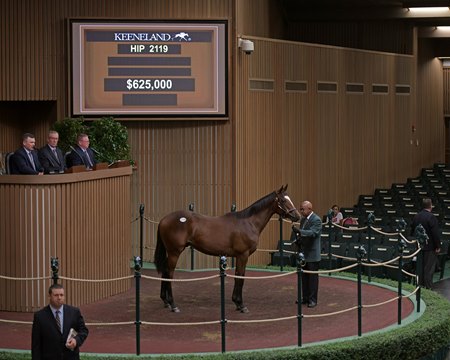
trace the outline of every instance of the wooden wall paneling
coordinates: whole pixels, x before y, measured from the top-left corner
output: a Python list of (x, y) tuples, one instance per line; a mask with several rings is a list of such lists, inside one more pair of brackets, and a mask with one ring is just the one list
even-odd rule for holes
[(262, 37), (282, 38), (284, 34), (283, 14), (278, 1), (270, 0), (250, 0), (240, 1), (234, 1), (236, 8), (235, 14), (236, 22), (236, 30), (237, 34), (245, 34)]
[(433, 56), (432, 48), (422, 40), (420, 40), (420, 50), (418, 56), (418, 69), (417, 73), (418, 93), (417, 99), (418, 105), (417, 129), (416, 136), (417, 136), (414, 154), (414, 166), (418, 169), (425, 166), (431, 166), (435, 161), (443, 162), (445, 159), (445, 129), (443, 99), (443, 74), (441, 61)]
[(68, 114), (68, 104), (66, 100), (66, 90), (69, 84), (67, 77), (69, 70), (66, 62), (67, 44), (66, 19), (74, 17), (83, 18), (108, 18), (153, 19), (218, 19), (231, 18), (233, 7), (233, 1), (206, 0), (170, 1), (161, 0), (149, 2), (144, 0), (110, 1), (107, 6), (102, 2), (93, 2), (86, 0), (78, 1), (56, 2), (52, 0), (45, 0), (38, 2), (30, 2), (26, 0), (4, 0), (0, 5), (0, 10), (3, 36), (1, 40), (4, 45), (0, 51), (2, 82), (0, 89), (0, 100), (59, 100), (58, 107), (58, 118), (62, 118)]
[[(4, 227), (0, 227), (0, 254), (4, 254), (4, 257), (2, 261), (0, 261), (0, 274), (7, 276), (7, 251), (6, 246), (7, 248), (6, 238), (10, 236), (9, 232), (9, 228), (6, 226), (2, 226)], [(6, 290), (0, 292), (0, 307), (4, 308), (6, 301), (5, 297), (7, 292), (7, 280), (0, 278), (0, 288)], [(11, 214), (12, 210), (11, 208), (6, 211), (6, 207), (2, 206), (0, 209), (0, 218), (7, 219), (7, 214)], [(0, 189), (0, 198), (3, 201), (7, 201), (7, 197), (6, 188), (2, 188), (4, 189)]]
[[(262, 151), (262, 157), (252, 160), (251, 149), (258, 149), (256, 142), (267, 143), (274, 141), (277, 147), (281, 146), (283, 157), (281, 171), (296, 187), (290, 189), (292, 197), (299, 202), (307, 197), (314, 203), (316, 211), (322, 216), (335, 201), (342, 206), (353, 206), (359, 193), (372, 193), (376, 187), (390, 186), (393, 178), (400, 175), (405, 182), (415, 169), (400, 159), (404, 153), (395, 150), (400, 142), (407, 152), (408, 126), (414, 101), (412, 96), (403, 96), (400, 101), (395, 93), (395, 86), (398, 82), (409, 84), (414, 88), (414, 60), (412, 56), (388, 54), (307, 44), (299, 44), (246, 36), (255, 42), (255, 51), (249, 58), (237, 53), (237, 110), (236, 127), (237, 195), (242, 200), (249, 200), (250, 196), (256, 197), (265, 193), (261, 185), (268, 187), (267, 182), (255, 181), (258, 177), (267, 178), (266, 169), (258, 165), (265, 157), (265, 167), (274, 167), (273, 159)], [(275, 86), (274, 93), (248, 90), (248, 80), (254, 76), (263, 79), (273, 77)], [(289, 93), (277, 98), (285, 80), (306, 80), (308, 84), (306, 93)], [(286, 147), (280, 140), (271, 140), (285, 133), (273, 131), (263, 132), (261, 128), (269, 120), (291, 133)], [(348, 82), (363, 83), (365, 92), (360, 95), (346, 94), (344, 85)], [(317, 81), (337, 83), (337, 93), (317, 93)], [(390, 91), (387, 95), (372, 95), (372, 84), (388, 84)], [(273, 109), (286, 109), (281, 119)], [(284, 169), (285, 164), (297, 164), (292, 171)], [(279, 108), (275, 105), (271, 108), (271, 98), (275, 99), (276, 104), (283, 104)], [(272, 68), (285, 68), (280, 76)], [(252, 132), (254, 124), (258, 124), (259, 132)], [(303, 152), (307, 153), (306, 160), (298, 156)], [(253, 177), (246, 176), (247, 172), (253, 172)], [(277, 59), (273, 59), (270, 54), (277, 54)], [(272, 237), (270, 245), (276, 243)], [(258, 113), (258, 107), (265, 110)], [(269, 124), (265, 128), (273, 130)], [(298, 148), (297, 152), (288, 150)]]
[[(195, 211), (208, 215), (220, 215), (230, 210), (230, 202), (229, 194), (226, 202), (217, 203), (213, 200), (222, 190), (214, 184), (218, 166), (225, 161), (230, 164), (230, 147), (225, 148), (221, 147), (219, 151), (214, 150), (218, 147), (220, 137), (230, 139), (230, 125), (220, 122), (191, 121), (168, 124), (162, 122), (144, 123), (134, 123), (128, 127), (131, 141), (137, 145), (133, 148), (133, 157), (138, 161), (138, 169), (133, 178), (134, 186), (143, 190), (134, 194), (133, 207), (137, 218), (139, 204), (144, 202), (146, 219), (152, 220), (145, 223), (146, 233), (144, 259), (152, 261), (156, 242), (156, 234), (157, 224), (162, 217), (173, 211), (182, 209), (187, 210), (189, 203), (194, 203)], [(177, 265), (181, 268), (190, 268), (190, 254), (187, 250), (181, 256)], [(215, 260), (196, 253), (195, 257), (196, 267), (204, 260), (211, 266), (216, 267)], [(231, 184), (231, 171), (226, 171), (221, 174), (220, 183)], [(139, 226), (135, 224), (133, 230), (135, 238), (133, 242), (137, 251), (139, 246)], [(218, 138), (218, 128), (224, 129)]]
[(443, 70), (443, 94), (444, 110), (444, 114), (449, 117), (450, 113), (450, 68), (448, 67), (444, 67)]

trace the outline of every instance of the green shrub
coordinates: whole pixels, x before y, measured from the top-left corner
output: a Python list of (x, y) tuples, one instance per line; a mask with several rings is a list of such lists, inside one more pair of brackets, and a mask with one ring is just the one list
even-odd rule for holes
[(78, 134), (87, 132), (87, 127), (83, 119), (84, 118), (65, 118), (64, 120), (56, 122), (51, 129), (59, 132), (59, 140), (58, 145), (64, 153), (70, 151), (70, 146), (77, 144), (77, 138)]
[(89, 134), (91, 142), (91, 146), (96, 149), (99, 153), (97, 156), (100, 162), (107, 162), (111, 163), (117, 160), (131, 160), (130, 150), (130, 146), (128, 142), (128, 133), (126, 127), (111, 117), (104, 117), (100, 119), (92, 122), (89, 127)]
[(89, 135), (90, 141), (90, 146), (97, 151), (96, 157), (99, 162), (105, 162), (112, 163), (118, 160), (129, 160), (132, 162), (130, 150), (130, 146), (128, 142), (128, 133), (126, 127), (111, 117), (104, 117), (98, 120), (88, 122), (82, 118), (67, 118), (57, 122), (53, 125), (52, 129), (58, 131), (60, 138), (58, 145), (64, 152), (70, 151), (70, 146), (77, 144), (77, 136), (81, 133), (85, 133)]

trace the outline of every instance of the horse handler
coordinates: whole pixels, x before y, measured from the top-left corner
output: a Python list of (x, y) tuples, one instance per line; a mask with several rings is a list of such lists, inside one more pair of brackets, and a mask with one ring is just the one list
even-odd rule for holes
[[(321, 218), (313, 212), (311, 202), (307, 201), (303, 201), (299, 212), (302, 216), (299, 227), (297, 229), (294, 224), (291, 229), (295, 235), (296, 239), (295, 243), (299, 246), (299, 251), (304, 253), (306, 264), (303, 270), (318, 271), (321, 258), (321, 239), (322, 225)], [(302, 272), (302, 304), (307, 304), (308, 308), (313, 308), (317, 305), (318, 299), (318, 292), (319, 278), (318, 273), (311, 274)]]

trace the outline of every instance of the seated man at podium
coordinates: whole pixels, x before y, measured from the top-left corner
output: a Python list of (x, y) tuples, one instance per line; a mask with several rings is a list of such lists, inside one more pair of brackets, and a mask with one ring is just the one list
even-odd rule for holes
[(10, 162), (10, 174), (43, 175), (44, 170), (39, 161), (37, 152), (35, 149), (35, 136), (30, 133), (25, 133), (22, 137), (22, 147), (16, 150), (11, 157)]
[(58, 132), (52, 130), (48, 132), (47, 145), (41, 148), (38, 153), (40, 162), (44, 169), (44, 174), (53, 174), (64, 173), (66, 166), (65, 162), (64, 155), (61, 149), (57, 147), (59, 136)]
[(95, 155), (93, 151), (89, 146), (89, 138), (87, 134), (82, 133), (78, 135), (77, 140), (77, 144), (75, 147), (71, 147), (71, 152), (67, 154), (66, 161), (68, 168), (73, 166), (80, 165), (84, 165), (87, 169), (91, 170), (96, 163)]

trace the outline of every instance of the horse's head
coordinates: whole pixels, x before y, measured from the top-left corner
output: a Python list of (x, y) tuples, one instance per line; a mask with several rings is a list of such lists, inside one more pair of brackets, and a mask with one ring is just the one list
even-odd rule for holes
[(295, 207), (292, 201), (286, 191), (288, 185), (284, 185), (280, 189), (274, 193), (276, 193), (276, 199), (277, 205), (275, 211), (278, 214), (283, 217), (291, 219), (293, 221), (298, 221), (301, 216), (297, 209)]

